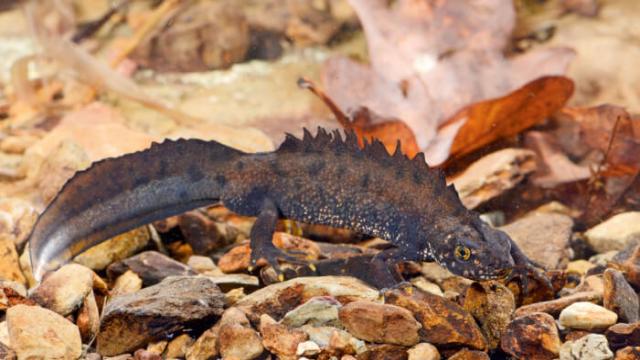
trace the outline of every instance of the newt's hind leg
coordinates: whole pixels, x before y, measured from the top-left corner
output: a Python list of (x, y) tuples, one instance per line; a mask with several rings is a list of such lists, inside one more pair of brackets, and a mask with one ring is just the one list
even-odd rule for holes
[(306, 265), (307, 262), (291, 255), (275, 247), (272, 241), (279, 215), (279, 211), (275, 203), (269, 199), (265, 199), (257, 218), (251, 230), (250, 235), (251, 259), (250, 266), (255, 267), (259, 259), (264, 258), (274, 269), (280, 275), (281, 271), (278, 260), (295, 264)]

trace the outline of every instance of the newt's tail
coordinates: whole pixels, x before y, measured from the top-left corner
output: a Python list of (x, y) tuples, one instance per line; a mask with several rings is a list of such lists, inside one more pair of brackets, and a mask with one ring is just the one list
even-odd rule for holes
[(31, 234), (29, 242), (32, 266), (34, 277), (39, 281), (45, 272), (62, 264), (81, 252), (114, 236), (139, 226), (192, 209), (213, 203), (219, 200), (222, 184), (217, 180), (226, 162), (244, 153), (214, 141), (190, 140), (177, 140), (154, 144), (149, 149), (115, 158), (106, 159), (95, 163), (88, 169), (77, 173), (69, 180), (39, 218)]

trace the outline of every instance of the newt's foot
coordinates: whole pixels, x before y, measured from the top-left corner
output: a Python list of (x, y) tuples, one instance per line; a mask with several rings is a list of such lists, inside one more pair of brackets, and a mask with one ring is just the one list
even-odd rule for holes
[(260, 259), (265, 259), (268, 264), (275, 270), (279, 278), (282, 278), (283, 271), (280, 266), (280, 262), (284, 262), (299, 265), (309, 265), (309, 261), (308, 261), (295, 256), (306, 256), (305, 252), (297, 250), (291, 250), (286, 252), (273, 246), (271, 247), (263, 247), (256, 249), (252, 249), (251, 256), (250, 267), (255, 268)]
[(522, 265), (515, 265), (505, 279), (505, 284), (508, 284), (514, 280), (519, 278), (520, 288), (520, 293), (523, 299), (529, 295), (530, 287), (529, 279), (532, 279), (544, 287), (546, 291), (554, 293), (554, 288), (551, 281), (544, 272), (530, 264), (526, 264)]

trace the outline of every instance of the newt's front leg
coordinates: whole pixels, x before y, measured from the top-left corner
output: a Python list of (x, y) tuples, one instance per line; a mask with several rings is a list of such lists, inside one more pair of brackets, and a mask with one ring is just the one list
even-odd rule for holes
[(549, 289), (553, 294), (553, 286), (550, 280), (543, 271), (545, 267), (529, 259), (513, 240), (510, 240), (511, 246), (510, 254), (514, 262), (514, 266), (506, 282), (508, 282), (515, 278), (519, 277), (521, 281), (521, 287), (524, 295), (528, 292), (528, 278), (530, 277)]
[(295, 264), (306, 265), (305, 261), (292, 256), (277, 248), (272, 241), (278, 219), (280, 218), (280, 212), (274, 202), (269, 199), (265, 199), (262, 205), (259, 213), (250, 233), (251, 261), (249, 266), (255, 267), (259, 259), (264, 258), (274, 269), (278, 274), (282, 274), (279, 264), (279, 260)]

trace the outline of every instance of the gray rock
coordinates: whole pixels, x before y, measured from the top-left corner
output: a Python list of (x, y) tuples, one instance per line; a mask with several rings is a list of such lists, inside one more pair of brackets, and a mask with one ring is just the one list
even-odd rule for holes
[(559, 356), (561, 360), (604, 360), (613, 359), (614, 353), (609, 349), (607, 339), (604, 335), (598, 334), (589, 334), (575, 341), (568, 341), (561, 346)]
[(318, 326), (324, 325), (333, 326), (340, 326), (340, 321), (338, 316), (338, 312), (341, 305), (337, 300), (331, 297), (324, 296), (320, 297), (315, 297), (311, 299), (287, 313), (281, 321), (281, 324), (293, 327), (299, 327), (306, 324), (310, 324)]
[(158, 284), (141, 290), (134, 293), (115, 297), (107, 305), (104, 310), (99, 334), (97, 338), (97, 349), (101, 354), (109, 356), (131, 351), (141, 347), (154, 340), (160, 339), (189, 327), (209, 322), (222, 313), (224, 304), (224, 296), (216, 285), (209, 279), (205, 277), (177, 276), (179, 277), (169, 277)]
[(122, 261), (110, 265), (107, 269), (107, 273), (110, 279), (114, 279), (129, 270), (137, 274), (143, 281), (143, 286), (150, 286), (158, 283), (167, 277), (172, 276), (178, 276), (197, 275), (195, 271), (186, 265), (156, 251), (146, 251)]
[(554, 269), (561, 267), (564, 263), (568, 262), (569, 250), (569, 244), (572, 234), (573, 220), (568, 216), (555, 213), (545, 213), (533, 211), (534, 212), (512, 223), (499, 228), (504, 231), (518, 244), (525, 254), (535, 261), (548, 268)]
[(588, 230), (585, 234), (588, 243), (596, 252), (601, 253), (613, 250), (623, 250), (630, 242), (640, 241), (640, 211), (635, 211), (618, 214), (599, 224)]
[(611, 268), (605, 271), (603, 276), (604, 282), (604, 288), (603, 303), (604, 307), (618, 314), (620, 322), (630, 323), (637, 322), (640, 318), (639, 314), (640, 306), (639, 298), (634, 290), (626, 280), (622, 272)]

